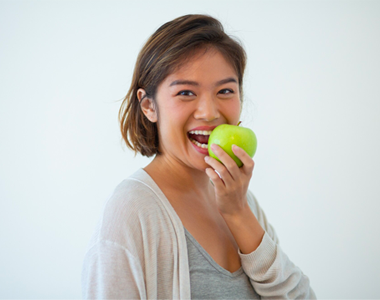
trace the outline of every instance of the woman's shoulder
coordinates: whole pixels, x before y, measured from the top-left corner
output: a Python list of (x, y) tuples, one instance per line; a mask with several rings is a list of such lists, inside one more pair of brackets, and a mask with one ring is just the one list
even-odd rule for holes
[(161, 191), (151, 182), (142, 169), (141, 169), (119, 183), (108, 198), (103, 207), (98, 224), (95, 230), (91, 244), (95, 244), (96, 242), (105, 240), (125, 247), (133, 243), (141, 244), (143, 239), (148, 238), (152, 240), (154, 235), (165, 229), (167, 225), (170, 221), (163, 202)]
[(260, 206), (255, 196), (252, 192), (252, 191), (248, 189), (247, 192), (247, 201), (249, 206), (256, 217), (257, 219), (259, 216)]
[(159, 211), (162, 206), (162, 197), (161, 192), (151, 179), (143, 169), (136, 170), (136, 172), (120, 182), (115, 188), (109, 197), (105, 204), (103, 214), (110, 214), (113, 216), (121, 214), (130, 216), (134, 216), (144, 214), (148, 214), (150, 215), (155, 212)]
[(259, 204), (259, 202), (252, 192), (248, 189), (247, 194), (247, 201), (250, 208), (256, 217), (258, 221), (262, 227), (270, 236), (277, 245), (279, 242), (276, 232), (274, 228), (269, 221), (266, 214)]

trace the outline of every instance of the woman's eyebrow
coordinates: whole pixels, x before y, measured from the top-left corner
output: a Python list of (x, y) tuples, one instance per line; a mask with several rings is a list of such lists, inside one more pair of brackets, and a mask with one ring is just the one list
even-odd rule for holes
[(235, 78), (231, 77), (224, 79), (217, 82), (216, 85), (217, 86), (231, 82), (233, 82), (237, 83), (237, 80)]
[[(199, 86), (199, 83), (195, 82), (196, 81), (184, 80), (175, 80), (168, 86), (181, 85), (188, 85)], [(237, 81), (235, 78), (231, 77), (224, 79), (219, 81), (214, 85), (217, 86), (231, 82), (233, 82), (237, 83)]]
[(192, 85), (196, 86), (200, 85), (198, 83), (194, 81), (184, 80), (176, 80), (172, 82), (169, 86), (180, 85)]

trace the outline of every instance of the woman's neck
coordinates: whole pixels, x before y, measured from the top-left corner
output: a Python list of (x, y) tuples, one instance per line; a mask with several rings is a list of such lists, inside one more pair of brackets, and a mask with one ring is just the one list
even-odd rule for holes
[(208, 198), (214, 195), (214, 188), (209, 178), (205, 172), (185, 165), (176, 161), (171, 160), (162, 155), (156, 155), (152, 162), (144, 168), (144, 169), (160, 187), (160, 184), (172, 189), (179, 191), (185, 195), (195, 194), (199, 197), (206, 197)]

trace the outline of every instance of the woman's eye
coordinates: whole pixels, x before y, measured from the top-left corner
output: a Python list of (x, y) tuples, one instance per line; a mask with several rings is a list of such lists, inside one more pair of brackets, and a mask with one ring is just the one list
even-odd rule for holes
[(181, 91), (176, 95), (185, 96), (192, 96), (196, 95), (192, 92), (188, 90), (183, 90), (185, 91)]
[(229, 89), (224, 89), (219, 92), (221, 94), (232, 94), (235, 92), (233, 90)]

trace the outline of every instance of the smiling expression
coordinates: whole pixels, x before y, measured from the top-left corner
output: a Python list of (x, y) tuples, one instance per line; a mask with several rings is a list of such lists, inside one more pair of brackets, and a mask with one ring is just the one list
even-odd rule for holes
[[(191, 166), (198, 169), (203, 169), (207, 166), (203, 159), (207, 153), (207, 146), (200, 145), (207, 142), (209, 131), (221, 124), (230, 124), (237, 125), (240, 116), (241, 108), (238, 79), (236, 72), (219, 51), (210, 48), (207, 52), (200, 52), (167, 77), (157, 88), (156, 99), (160, 114), (158, 119), (159, 145), (160, 151), (169, 158)], [(194, 142), (195, 138), (201, 142), (197, 146)]]

